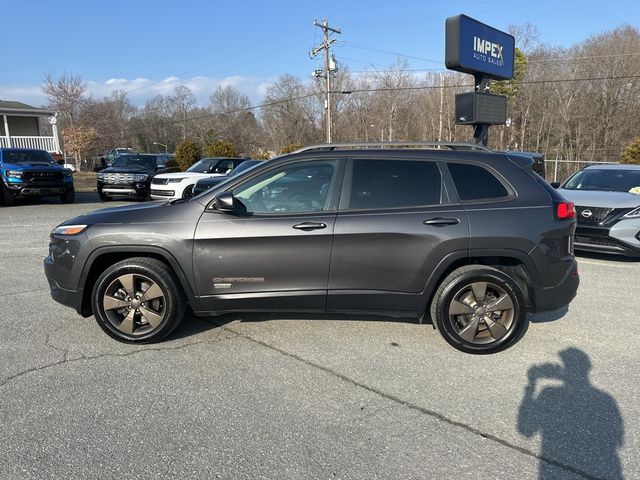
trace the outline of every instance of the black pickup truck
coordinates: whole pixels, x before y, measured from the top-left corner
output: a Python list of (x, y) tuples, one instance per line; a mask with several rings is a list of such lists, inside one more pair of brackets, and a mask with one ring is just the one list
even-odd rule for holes
[(110, 201), (115, 196), (123, 196), (149, 200), (151, 180), (156, 174), (170, 172), (178, 169), (166, 166), (172, 156), (165, 154), (125, 154), (116, 158), (111, 166), (100, 171), (97, 175), (97, 191), (101, 200)]

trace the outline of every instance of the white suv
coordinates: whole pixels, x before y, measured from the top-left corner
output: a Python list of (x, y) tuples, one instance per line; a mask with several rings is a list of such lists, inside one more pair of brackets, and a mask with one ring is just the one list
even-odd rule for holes
[(151, 186), (150, 195), (153, 200), (163, 200), (190, 197), (192, 195), (194, 185), (198, 179), (203, 178), (226, 175), (245, 160), (244, 158), (205, 158), (192, 165), (187, 171), (183, 172), (166, 173), (157, 175), (152, 179)]

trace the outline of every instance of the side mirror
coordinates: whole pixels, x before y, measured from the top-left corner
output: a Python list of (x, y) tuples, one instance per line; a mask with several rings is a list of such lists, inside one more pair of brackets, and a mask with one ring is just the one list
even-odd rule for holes
[(551, 186), (554, 188), (559, 188), (561, 184), (559, 183), (561, 182), (551, 182)]
[(228, 213), (233, 213), (236, 211), (235, 204), (235, 200), (232, 193), (227, 191), (223, 191), (215, 195), (214, 208), (218, 211)]

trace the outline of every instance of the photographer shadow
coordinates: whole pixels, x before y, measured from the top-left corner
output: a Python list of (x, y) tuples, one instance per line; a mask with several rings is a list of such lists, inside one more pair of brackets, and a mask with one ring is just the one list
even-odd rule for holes
[[(591, 362), (584, 352), (576, 348), (569, 348), (559, 353), (563, 365), (550, 363), (532, 366), (528, 372), (529, 383), (526, 387), (518, 416), (518, 431), (527, 437), (541, 434), (541, 456), (538, 477), (543, 480), (561, 478), (570, 473), (592, 478), (623, 479), (618, 450), (623, 445), (624, 429), (623, 421), (615, 399), (608, 394), (590, 384), (589, 377)], [(542, 381), (549, 385), (537, 386)]]

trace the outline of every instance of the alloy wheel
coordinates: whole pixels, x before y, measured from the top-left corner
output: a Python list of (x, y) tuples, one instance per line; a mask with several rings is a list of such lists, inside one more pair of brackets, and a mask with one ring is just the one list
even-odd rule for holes
[(141, 335), (151, 332), (160, 326), (165, 318), (167, 301), (166, 303), (165, 293), (159, 285), (148, 277), (140, 274), (129, 273), (118, 276), (108, 285), (103, 296), (102, 305), (105, 314), (110, 323), (116, 328), (127, 335)]
[(510, 333), (516, 314), (514, 301), (504, 288), (494, 283), (482, 281), (466, 284), (455, 293), (449, 305), (448, 312), (449, 322), (458, 336), (463, 340), (471, 344), (484, 345), (496, 342), (501, 340)]

